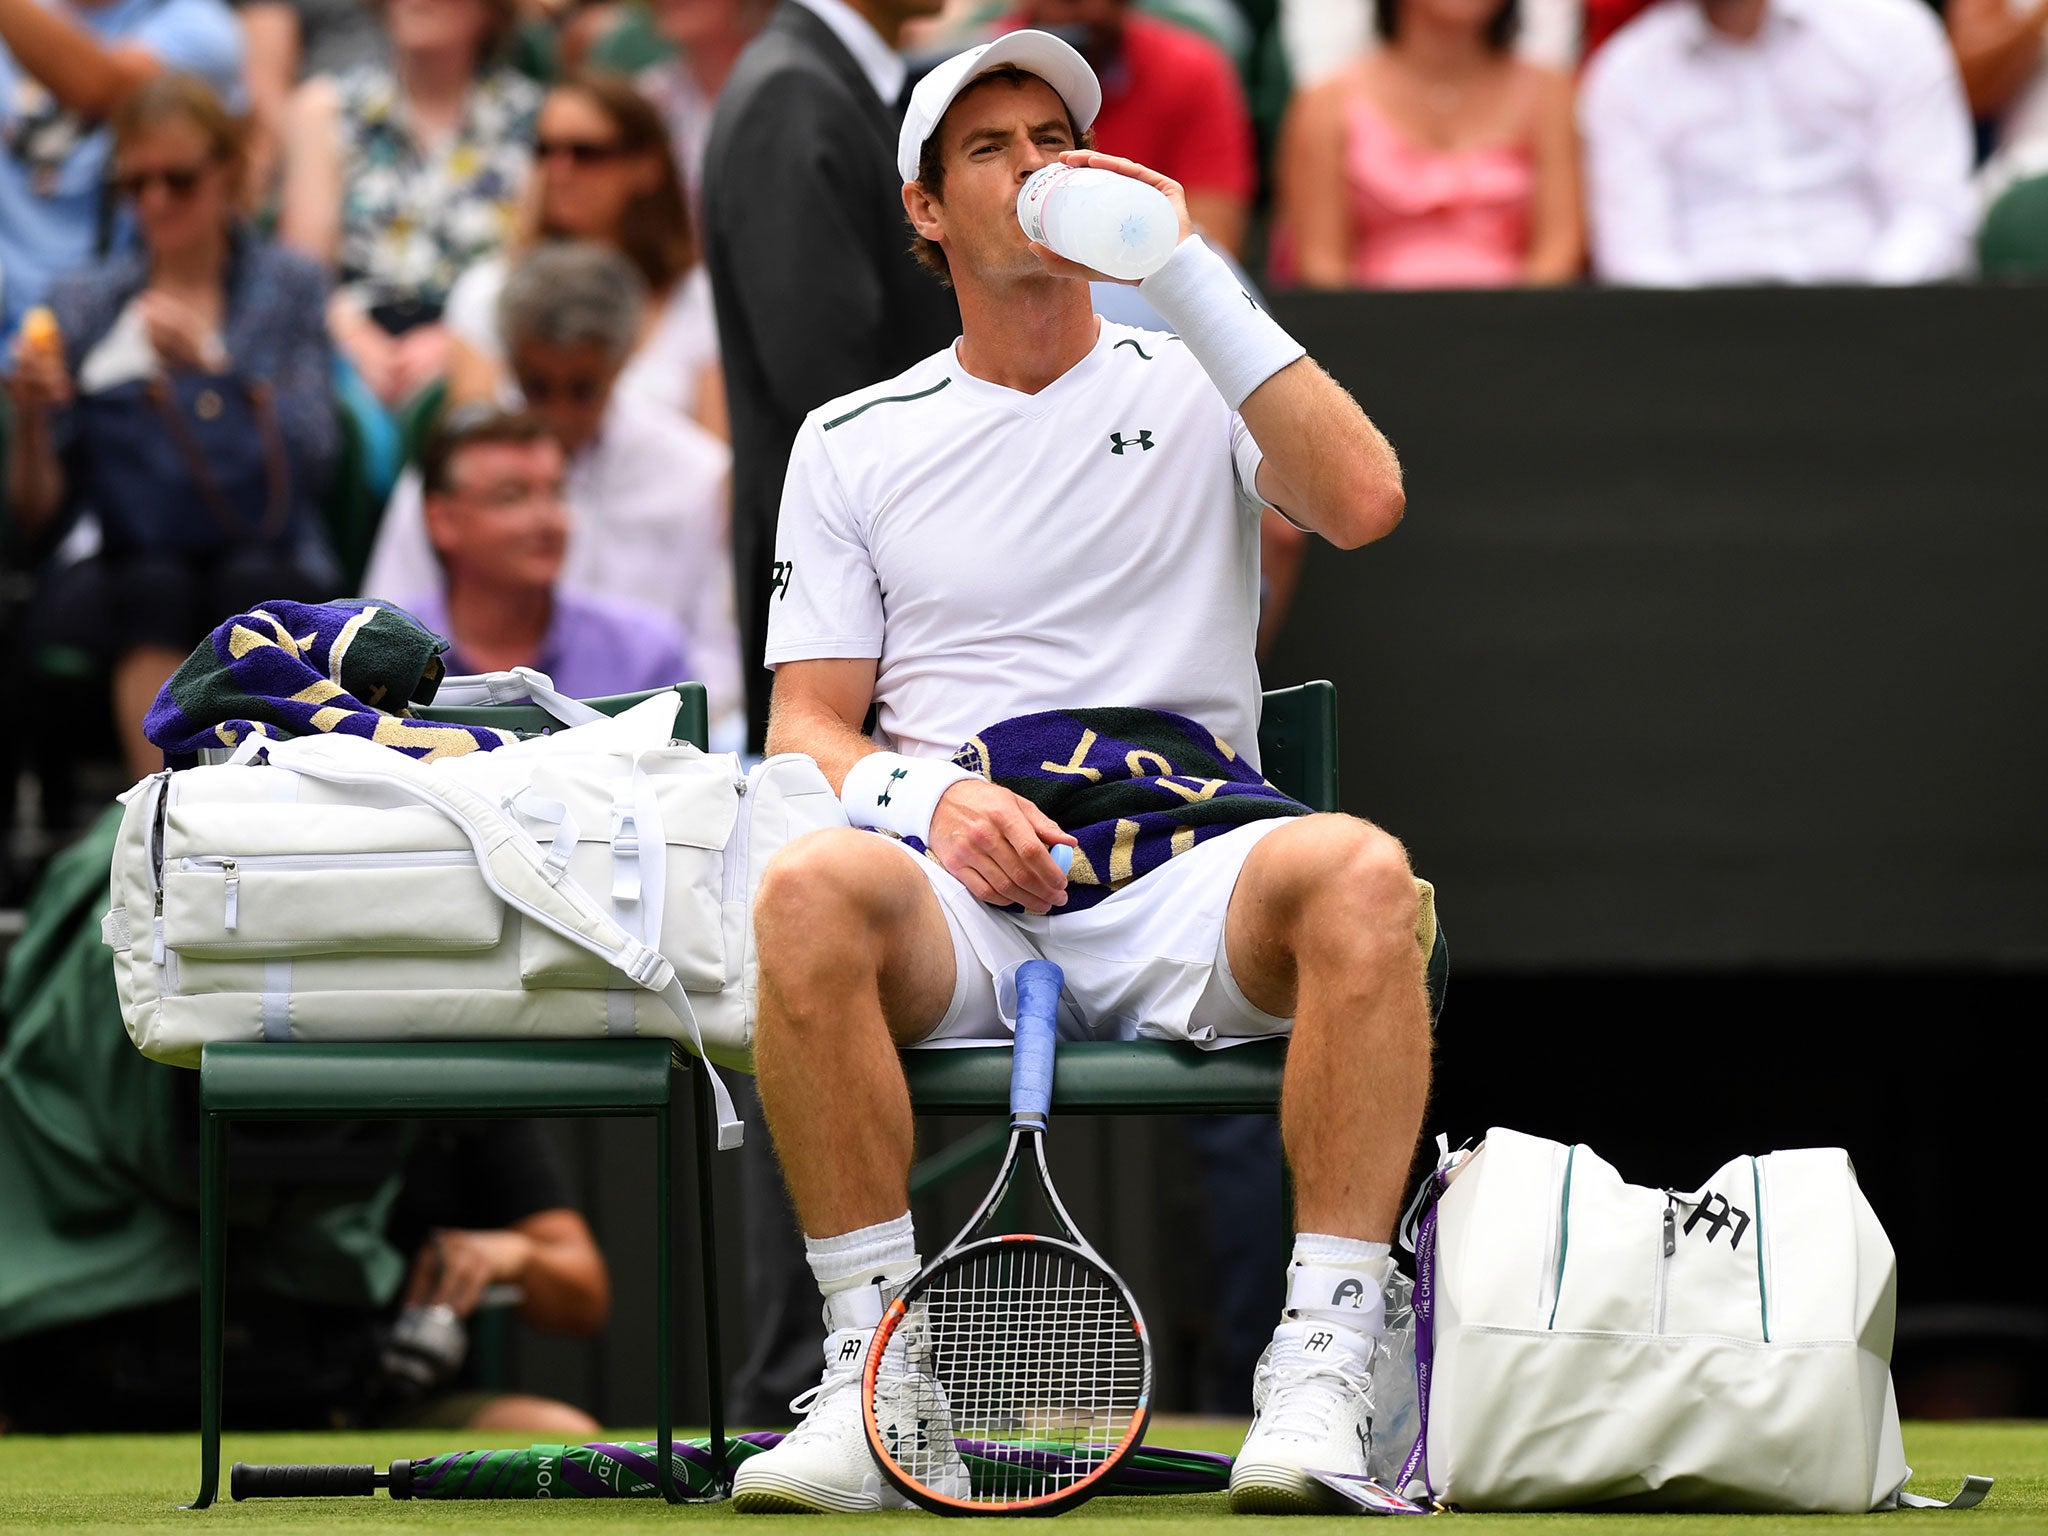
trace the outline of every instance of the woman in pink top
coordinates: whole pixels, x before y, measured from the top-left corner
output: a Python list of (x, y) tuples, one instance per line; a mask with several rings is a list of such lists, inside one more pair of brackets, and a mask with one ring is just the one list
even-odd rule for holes
[(1584, 243), (1571, 87), (1568, 76), (1518, 60), (1512, 52), (1517, 0), (1381, 0), (1376, 19), (1384, 45), (1294, 99), (1282, 129), (1277, 163), (1279, 219), (1275, 275), (1306, 287), (1491, 287), (1568, 282), (1581, 273)]

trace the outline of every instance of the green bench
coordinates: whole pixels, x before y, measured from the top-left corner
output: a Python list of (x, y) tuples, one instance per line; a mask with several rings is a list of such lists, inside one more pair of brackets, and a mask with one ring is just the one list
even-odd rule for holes
[[(232, 1120), (597, 1116), (647, 1116), (657, 1126), (657, 1436), (665, 1447), (672, 1437), (671, 1222), (669, 1163), (674, 1058), (691, 1070), (698, 1151), (698, 1216), (706, 1309), (704, 1343), (712, 1452), (723, 1463), (724, 1409), (712, 1175), (715, 1127), (703, 1065), (662, 1041), (213, 1045), (206, 1048), (201, 1066), (202, 1396), (202, 1479), (195, 1509), (212, 1504), (218, 1490), (224, 1300), (225, 1125)], [(1286, 1042), (1279, 1039), (1209, 1052), (1170, 1042), (1094, 1042), (1063, 1045), (1055, 1076), (1054, 1107), (1066, 1113), (1272, 1113), (1278, 1108)], [(1262, 768), (1274, 785), (1321, 811), (1338, 807), (1335, 686), (1314, 682), (1265, 694), (1260, 739)], [(925, 1113), (1003, 1114), (1008, 1104), (1009, 1055), (999, 1050), (912, 1051), (902, 1056), (915, 1110)], [(436, 718), (522, 730), (546, 729), (551, 720), (533, 706), (485, 705), (422, 711)], [(704, 691), (687, 684), (676, 735), (703, 744), (706, 728)], [(1448, 979), (1448, 948), (1440, 925), (1427, 970), (1433, 1017)], [(678, 1500), (666, 1455), (659, 1458), (663, 1497)], [(646, 695), (590, 701), (611, 713)]]

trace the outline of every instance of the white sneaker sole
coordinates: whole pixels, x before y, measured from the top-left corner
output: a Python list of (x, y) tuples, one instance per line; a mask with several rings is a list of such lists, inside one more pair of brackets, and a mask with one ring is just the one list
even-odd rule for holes
[(766, 1468), (744, 1468), (735, 1483), (732, 1503), (736, 1512), (744, 1514), (820, 1514), (876, 1512), (891, 1506), (869, 1495), (865, 1490), (854, 1490), (817, 1483)]
[(1294, 1515), (1340, 1513), (1350, 1508), (1340, 1496), (1297, 1467), (1274, 1463), (1247, 1463), (1240, 1461), (1233, 1466), (1229, 1489), (1229, 1505), (1233, 1514)]

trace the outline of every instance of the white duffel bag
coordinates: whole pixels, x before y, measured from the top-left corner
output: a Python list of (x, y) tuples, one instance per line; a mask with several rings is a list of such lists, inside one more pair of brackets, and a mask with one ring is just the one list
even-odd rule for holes
[[(1449, 1182), (1412, 1237), (1417, 1259), (1415, 1343), (1423, 1432), (1398, 1481), (1412, 1497), (1470, 1510), (1604, 1509), (1857, 1512), (1936, 1502), (1902, 1493), (1908, 1473), (1889, 1370), (1897, 1290), (1893, 1251), (1840, 1148), (1786, 1151), (1731, 1160), (1701, 1187), (1682, 1191), (1631, 1186), (1590, 1150), (1495, 1128), (1474, 1155), (1446, 1159), (1437, 1177)], [(1990, 1483), (1973, 1478), (1954, 1504), (1976, 1503)]]
[[(207, 1042), (553, 1038), (647, 1035), (678, 1039), (711, 1061), (748, 1069), (756, 1001), (750, 903), (769, 855), (807, 830), (846, 824), (835, 793), (809, 757), (783, 754), (742, 774), (737, 758), (670, 741), (679, 695), (666, 691), (621, 714), (511, 745), (423, 764), (387, 747), (344, 736), (245, 742), (229, 762), (153, 775), (127, 792), (102, 937), (112, 950), (127, 1030), (150, 1058), (195, 1067)], [(739, 1124), (716, 1074), (722, 1145), (738, 1145)]]

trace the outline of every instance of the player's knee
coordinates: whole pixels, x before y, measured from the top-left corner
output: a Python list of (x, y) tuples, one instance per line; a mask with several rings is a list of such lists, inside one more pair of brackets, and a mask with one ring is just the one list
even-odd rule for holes
[(865, 906), (873, 884), (872, 853), (878, 851), (873, 834), (847, 828), (829, 828), (807, 834), (778, 849), (765, 866), (753, 905), (757, 928), (803, 927)]
[(1304, 907), (1323, 937), (1361, 951), (1359, 958), (1370, 959), (1375, 952), (1413, 943), (1418, 901), (1412, 870), (1404, 848), (1396, 838), (1368, 822), (1345, 816), (1316, 817), (1314, 846), (1304, 861)]

